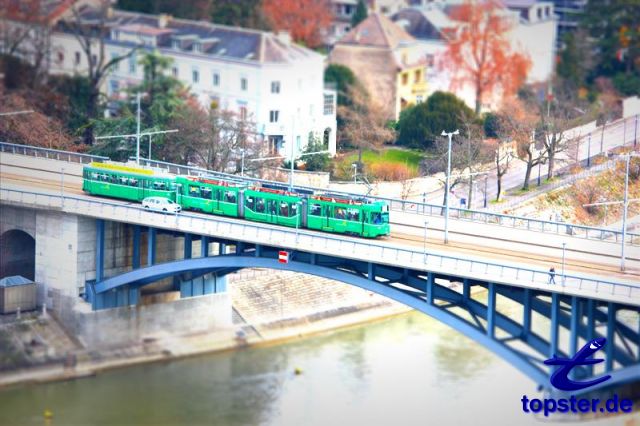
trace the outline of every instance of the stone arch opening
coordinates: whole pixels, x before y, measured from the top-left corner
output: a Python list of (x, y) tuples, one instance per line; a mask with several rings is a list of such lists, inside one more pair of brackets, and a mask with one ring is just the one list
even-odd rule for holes
[(330, 140), (331, 134), (331, 127), (330, 129), (329, 127), (325, 129), (323, 133), (323, 144), (325, 147), (329, 147)]
[(18, 230), (10, 230), (0, 236), (0, 279), (9, 276), (19, 275), (31, 280), (35, 280), (35, 239), (25, 232)]

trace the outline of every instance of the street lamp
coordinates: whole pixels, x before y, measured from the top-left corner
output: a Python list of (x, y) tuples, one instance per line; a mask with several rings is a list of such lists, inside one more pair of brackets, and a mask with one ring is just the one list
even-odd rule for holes
[(563, 241), (562, 246), (562, 284), (564, 287), (565, 283), (565, 259), (566, 247), (567, 243)]
[(354, 184), (357, 184), (357, 170), (358, 164), (356, 163), (352, 163), (352, 167), (354, 170), (353, 174)]
[(441, 134), (443, 136), (448, 136), (448, 152), (447, 169), (445, 191), (445, 232), (444, 241), (446, 245), (448, 242), (448, 232), (449, 210), (450, 201), (449, 200), (450, 196), (449, 192), (450, 188), (449, 184), (450, 184), (449, 180), (451, 171), (451, 162), (452, 140), (452, 136), (460, 134), (457, 128), (454, 132), (447, 132), (443, 130)]
[(424, 242), (423, 247), (424, 261), (426, 264), (427, 254), (427, 247), (426, 249), (427, 243), (427, 235), (428, 223), (430, 223), (426, 220), (425, 219), (424, 226)]

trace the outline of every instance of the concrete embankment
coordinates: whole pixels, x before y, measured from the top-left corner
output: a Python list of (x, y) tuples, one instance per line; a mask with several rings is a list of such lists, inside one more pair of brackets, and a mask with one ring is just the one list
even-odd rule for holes
[[(72, 338), (62, 345), (57, 337), (60, 328), (53, 316), (49, 316), (50, 339), (45, 332), (39, 342), (48, 349), (49, 356), (8, 369), (0, 369), (0, 388), (20, 384), (76, 379), (91, 376), (108, 369), (125, 367), (150, 362), (166, 361), (178, 358), (257, 345), (271, 344), (376, 320), (410, 311), (407, 307), (373, 293), (338, 282), (295, 273), (254, 270), (248, 270), (230, 276), (230, 292), (233, 303), (233, 326), (225, 328), (189, 334), (159, 333), (141, 336), (139, 340), (117, 345), (106, 346), (100, 349), (84, 347)], [(27, 337), (13, 332), (13, 342), (24, 342)]]

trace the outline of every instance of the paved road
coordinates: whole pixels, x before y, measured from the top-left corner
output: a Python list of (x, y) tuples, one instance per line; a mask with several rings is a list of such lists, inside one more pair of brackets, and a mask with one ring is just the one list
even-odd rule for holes
[[(588, 130), (576, 131), (576, 135), (580, 135), (578, 147), (559, 154), (556, 163), (556, 171), (566, 167), (570, 167), (579, 160), (583, 165), (587, 166), (587, 158), (591, 158), (620, 146), (633, 146), (635, 141), (640, 148), (640, 120), (634, 116), (604, 125), (604, 131), (602, 126), (596, 128), (590, 132)], [(526, 163), (514, 158), (507, 173), (502, 180), (503, 191), (509, 189), (521, 187), (523, 183), (526, 170)], [(472, 207), (481, 209), (483, 202), (484, 178), (479, 177), (475, 186)], [(494, 199), (497, 193), (497, 180), (495, 174), (495, 168), (489, 171), (487, 186), (487, 195), (489, 200)], [(468, 185), (460, 184), (455, 187), (451, 205), (459, 205), (459, 199), (463, 197), (467, 199)], [(427, 194), (427, 202), (442, 203), (443, 195), (443, 189)], [(532, 171), (530, 184), (533, 188), (537, 185), (538, 175), (538, 166)], [(541, 181), (543, 182), (547, 174), (547, 164), (540, 166)]]

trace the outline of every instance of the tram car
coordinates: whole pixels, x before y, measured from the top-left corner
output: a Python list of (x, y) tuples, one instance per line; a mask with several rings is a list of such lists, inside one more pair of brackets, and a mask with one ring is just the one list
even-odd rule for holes
[(389, 208), (387, 202), (358, 197), (349, 197), (342, 194), (321, 193), (312, 191), (290, 192), (285, 187), (274, 184), (259, 186), (241, 180), (164, 174), (152, 169), (115, 163), (94, 163), (84, 166), (83, 173), (83, 191), (89, 194), (139, 202), (148, 197), (163, 197), (178, 203), (182, 209), (296, 228), (307, 229), (370, 238), (376, 238), (390, 235)]

